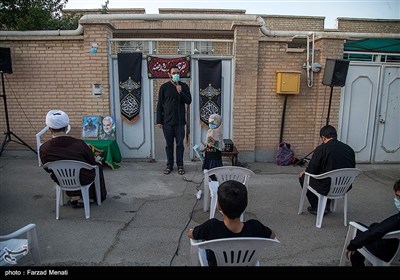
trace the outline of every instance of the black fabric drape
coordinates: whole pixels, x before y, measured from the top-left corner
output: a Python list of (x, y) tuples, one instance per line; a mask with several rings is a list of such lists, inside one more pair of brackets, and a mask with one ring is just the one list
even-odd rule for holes
[(130, 121), (136, 121), (139, 117), (141, 102), (141, 80), (142, 58), (142, 53), (118, 53), (118, 63), (119, 85), (120, 101), (121, 115), (125, 118)]
[(213, 114), (217, 114), (221, 115), (221, 86), (222, 64), (222, 60), (199, 60), (198, 64), (199, 70), (199, 95), (200, 116), (201, 124), (208, 126), (208, 122), (209, 116)]

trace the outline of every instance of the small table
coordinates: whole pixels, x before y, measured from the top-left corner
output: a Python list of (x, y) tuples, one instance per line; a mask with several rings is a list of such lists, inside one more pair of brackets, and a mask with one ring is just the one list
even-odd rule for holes
[(227, 151), (222, 152), (222, 157), (229, 157), (231, 159), (232, 165), (232, 166), (236, 166), (238, 162), (238, 155), (239, 153), (236, 147), (237, 146), (233, 146), (233, 150), (230, 152), (225, 152)]
[(114, 170), (120, 167), (117, 163), (121, 163), (121, 155), (119, 147), (116, 141), (117, 140), (98, 140), (84, 139), (84, 140), (87, 144), (91, 145), (100, 151), (103, 162), (105, 164)]

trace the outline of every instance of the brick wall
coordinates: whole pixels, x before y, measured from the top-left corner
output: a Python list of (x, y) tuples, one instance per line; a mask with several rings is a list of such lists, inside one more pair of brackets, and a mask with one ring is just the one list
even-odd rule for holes
[[(329, 99), (330, 88), (322, 85), (323, 71), (313, 74), (313, 87), (308, 87), (306, 72), (302, 65), (306, 62), (306, 52), (287, 52), (287, 44), (291, 38), (277, 37), (270, 38), (262, 35), (257, 22), (207, 21), (186, 22), (169, 21), (125, 21), (101, 23), (88, 22), (84, 23), (84, 36), (25, 36), (0, 38), (0, 47), (11, 47), (13, 74), (5, 74), (5, 82), (11, 130), (35, 148), (35, 134), (45, 126), (45, 114), (51, 109), (61, 108), (70, 115), (72, 128), (71, 135), (80, 138), (82, 115), (109, 115), (110, 97), (108, 57), (107, 53), (108, 37), (142, 38), (146, 35), (150, 38), (234, 38), (233, 78), (233, 140), (240, 151), (240, 161), (273, 161), (279, 141), (284, 100), (284, 95), (276, 95), (276, 71), (301, 71), (300, 95), (288, 95), (283, 134), (283, 140), (291, 143), (297, 155), (303, 155), (311, 151), (320, 141), (318, 136), (320, 127), (325, 125)], [(318, 17), (307, 17), (265, 16), (268, 28), (272, 30), (303, 30), (320, 31), (323, 27), (323, 19)], [(315, 42), (315, 61), (321, 64), (324, 70), (326, 58), (342, 58), (344, 39), (318, 38)], [(358, 32), (371, 32), (381, 29), (398, 34), (398, 21), (378, 21), (374, 20), (368, 21), (341, 20), (343, 30), (355, 32), (347, 22), (358, 23)], [(330, 119), (330, 124), (337, 126), (338, 122), (341, 87), (334, 87)], [(176, 52), (176, 42), (159, 42), (157, 46), (158, 55), (171, 55), (172, 49)], [(92, 96), (91, 87), (94, 83), (103, 85), (104, 91), (101, 97)], [(156, 80), (152, 86), (156, 105), (158, 88), (165, 80)], [(24, 147), (12, 142), (8, 145), (7, 150), (28, 150)], [(99, 45), (96, 55), (88, 52), (94, 42)], [(5, 120), (4, 107), (0, 105), (0, 118)], [(0, 131), (5, 131), (5, 121), (0, 121)], [(185, 23), (186, 32), (181, 32), (182, 23)], [(219, 53), (219, 48), (216, 44), (214, 52)]]
[[(72, 129), (71, 136), (81, 137), (82, 115), (108, 115), (110, 111), (109, 106), (109, 92), (107, 46), (107, 29), (98, 26), (96, 27), (88, 27), (85, 31), (85, 36), (58, 38), (49, 38), (43, 37), (30, 40), (10, 41), (0, 46), (10, 47), (12, 55), (13, 74), (5, 74), (5, 86), (10, 124), (11, 130), (28, 144), (35, 149), (35, 134), (45, 126), (45, 116), (50, 109), (62, 109), (69, 114)], [(92, 83), (102, 84), (104, 88), (103, 95), (99, 97), (92, 96)], [(7, 149), (26, 150), (24, 146), (12, 142), (7, 145)], [(91, 46), (91, 42), (98, 42), (98, 54), (87, 53)], [(5, 121), (0, 123), (0, 131), (6, 131)], [(3, 119), (5, 119), (4, 107), (2, 105), (0, 111)]]
[(370, 19), (358, 19), (342, 18), (338, 18), (338, 27), (339, 31), (345, 32), (368, 33), (391, 33), (400, 34), (400, 20), (392, 20)]
[[(283, 123), (283, 130), (282, 139), (287, 142), (292, 144), (296, 151), (300, 153), (305, 149), (308, 149), (307, 141), (309, 140), (309, 135), (306, 131), (310, 121), (310, 114), (313, 110), (312, 104), (315, 97), (315, 90), (311, 89), (307, 86), (307, 77), (305, 69), (301, 67), (306, 61), (306, 53), (286, 53), (286, 42), (264, 42), (260, 45), (257, 99), (257, 118), (256, 142), (257, 160), (260, 161), (273, 158), (280, 139), (280, 130)], [(287, 95), (287, 100), (285, 117), (285, 121), (282, 123), (285, 95), (277, 94), (276, 89), (277, 85), (276, 76), (276, 71), (301, 71), (301, 77), (300, 94)]]
[(291, 30), (304, 31), (309, 31), (311, 30), (315, 32), (324, 30), (324, 17), (302, 16), (282, 16), (266, 15), (262, 15), (268, 29), (273, 30), (287, 31)]

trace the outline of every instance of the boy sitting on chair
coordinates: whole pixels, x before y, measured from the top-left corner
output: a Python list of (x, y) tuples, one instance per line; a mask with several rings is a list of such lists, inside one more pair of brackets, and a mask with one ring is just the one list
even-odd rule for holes
[[(194, 228), (189, 230), (187, 237), (198, 240), (209, 240), (225, 238), (251, 237), (268, 238), (274, 239), (277, 235), (269, 228), (258, 221), (253, 219), (245, 222), (240, 222), (240, 216), (246, 210), (248, 200), (247, 189), (245, 185), (237, 181), (229, 180), (221, 184), (218, 189), (218, 196), (217, 209), (223, 214), (223, 221), (213, 218)], [(213, 252), (207, 252), (207, 259), (210, 266), (216, 266), (216, 260)]]

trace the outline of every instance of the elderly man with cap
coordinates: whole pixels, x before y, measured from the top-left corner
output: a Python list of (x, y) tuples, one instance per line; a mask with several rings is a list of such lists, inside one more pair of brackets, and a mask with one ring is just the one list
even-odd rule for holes
[[(99, 165), (96, 161), (93, 153), (87, 144), (83, 140), (68, 136), (66, 131), (70, 128), (68, 115), (64, 112), (60, 110), (50, 110), (46, 116), (46, 124), (49, 128), (52, 134), (52, 138), (41, 145), (40, 150), (40, 156), (42, 163), (45, 163), (60, 160), (75, 160), (84, 162), (93, 165)], [(83, 207), (83, 204), (80, 191), (65, 192), (71, 197), (70, 203), (74, 208)], [(83, 184), (91, 182), (95, 175), (95, 170), (81, 170), (81, 181)], [(105, 199), (107, 194), (102, 167), (100, 165), (100, 178), (101, 200)], [(95, 190), (93, 184), (89, 190), (90, 199), (96, 200)], [(51, 175), (52, 179), (56, 181), (56, 177), (52, 174)]]

